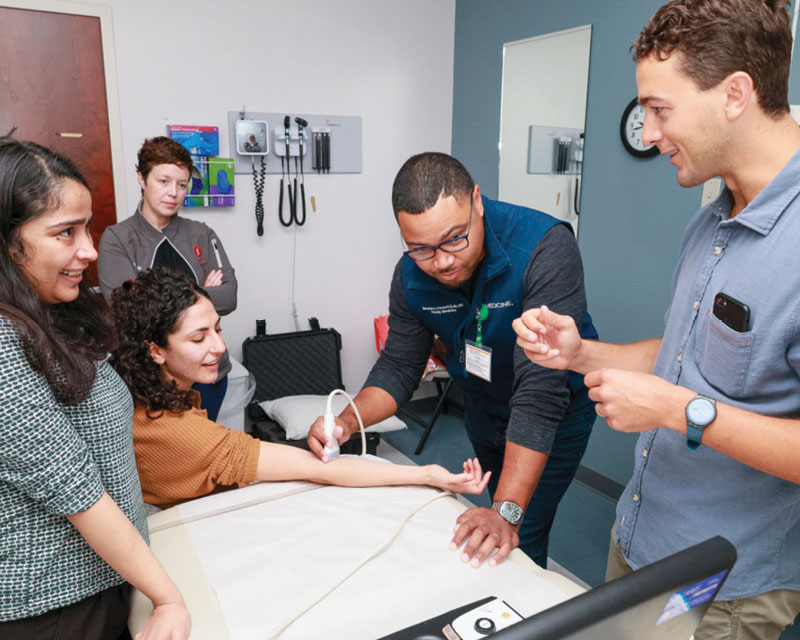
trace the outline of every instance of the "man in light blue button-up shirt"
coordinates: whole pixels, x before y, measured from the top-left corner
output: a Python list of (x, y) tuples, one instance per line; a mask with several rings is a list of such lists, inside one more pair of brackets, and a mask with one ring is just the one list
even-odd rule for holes
[[(720, 175), (727, 186), (716, 200), (698, 212), (685, 231), (663, 338), (623, 346), (579, 339), (573, 320), (540, 307), (514, 321), (520, 344), (535, 363), (584, 373), (598, 412), (616, 430), (639, 433), (634, 473), (619, 502), (607, 576), (614, 578), (718, 534), (734, 543), (739, 559), (695, 635), (695, 639), (776, 639), (800, 611), (800, 206), (800, 130), (790, 116), (787, 97), (792, 38), (784, 0), (674, 0), (659, 10), (634, 45), (639, 100), (646, 112), (642, 141), (669, 155), (681, 186), (692, 187)], [(687, 427), (687, 407), (698, 395), (708, 397), (706, 419), (695, 418)], [(718, 301), (720, 293), (728, 297), (725, 310)]]

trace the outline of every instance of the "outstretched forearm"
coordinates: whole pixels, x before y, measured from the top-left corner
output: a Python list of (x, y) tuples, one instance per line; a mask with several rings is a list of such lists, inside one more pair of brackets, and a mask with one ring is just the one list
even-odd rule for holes
[(584, 375), (592, 371), (605, 368), (612, 368), (650, 373), (655, 363), (662, 339), (658, 338), (627, 344), (618, 344), (582, 339), (580, 351), (573, 362), (571, 369)]
[[(800, 457), (800, 423), (797, 419), (767, 416), (742, 409), (717, 401), (717, 417), (704, 431), (701, 443), (756, 469), (796, 484), (800, 484), (800, 466), (797, 462)], [(659, 400), (667, 406), (661, 413), (659, 424), (686, 435), (686, 404), (697, 394), (693, 390), (675, 385), (666, 385), (666, 391), (659, 390), (653, 405)]]
[(429, 484), (431, 479), (428, 467), (400, 465), (350, 457), (340, 457), (329, 463), (324, 463), (308, 451), (290, 446), (273, 443), (261, 442), (256, 478), (260, 481), (306, 480), (322, 484), (331, 484), (354, 487), (414, 484)]
[(307, 480), (317, 483), (353, 487), (404, 485), (428, 485), (456, 492), (480, 494), (487, 485), (490, 474), (483, 474), (477, 459), (464, 461), (464, 472), (457, 474), (451, 473), (439, 465), (401, 465), (354, 457), (339, 457), (330, 462), (323, 462), (309, 451), (290, 446), (273, 443), (261, 442), (257, 471), (257, 481)]
[(526, 356), (533, 362), (547, 368), (574, 371), (585, 375), (594, 371), (610, 368), (650, 373), (654, 367), (662, 339), (653, 339), (627, 344), (616, 344), (581, 338), (575, 321), (572, 317), (556, 313), (543, 304), (540, 308), (529, 309), (511, 323), (517, 336), (517, 343), (524, 351)]

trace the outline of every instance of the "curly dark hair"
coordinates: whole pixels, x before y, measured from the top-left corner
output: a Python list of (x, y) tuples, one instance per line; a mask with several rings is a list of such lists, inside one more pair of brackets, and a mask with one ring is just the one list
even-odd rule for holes
[(116, 345), (111, 362), (130, 390), (135, 399), (146, 407), (148, 417), (157, 418), (165, 411), (179, 414), (194, 407), (195, 391), (178, 389), (176, 381), (165, 378), (159, 365), (154, 362), (150, 354), (150, 343), (163, 348), (167, 346), (169, 336), (180, 327), (184, 311), (193, 305), (202, 297), (209, 298), (207, 292), (187, 276), (165, 267), (156, 267), (139, 273), (135, 280), (127, 280), (111, 294), (111, 307), (116, 333)]
[(108, 313), (103, 303), (91, 292), (85, 279), (80, 283), (78, 297), (73, 301), (50, 305), (42, 303), (18, 262), (25, 252), (19, 235), (22, 226), (59, 206), (65, 183), (73, 181), (89, 189), (87, 180), (69, 159), (35, 143), (5, 137), (0, 139), (0, 314), (13, 323), (21, 341), (26, 358), (31, 367), (46, 378), (57, 400), (63, 404), (74, 405), (84, 400), (92, 389), (96, 374), (96, 362), (105, 358), (112, 345), (112, 334)]
[(778, 116), (788, 112), (788, 84), (792, 46), (792, 37), (787, 9), (790, 0), (671, 0), (657, 11), (631, 47), (634, 59), (638, 62), (651, 55), (665, 61), (675, 50), (682, 54), (680, 69), (704, 91), (717, 85), (733, 72), (744, 71), (751, 76), (760, 106), (767, 115)]
[(455, 157), (439, 152), (426, 152), (411, 157), (403, 164), (394, 181), (392, 191), (392, 204), (395, 216), (401, 211), (411, 214), (422, 213), (435, 205), (441, 197), (454, 196), (458, 201), (463, 197), (469, 197), (474, 186), (474, 182), (468, 171)]

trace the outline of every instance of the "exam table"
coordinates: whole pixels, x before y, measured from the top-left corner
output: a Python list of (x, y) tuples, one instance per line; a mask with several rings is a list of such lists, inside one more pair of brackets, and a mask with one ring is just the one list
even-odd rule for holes
[[(191, 640), (262, 639), (272, 637), (287, 623), (334, 586), (333, 590), (276, 636), (282, 639), (332, 638), (373, 639), (490, 595), (500, 597), (526, 617), (582, 592), (582, 588), (559, 574), (541, 569), (517, 549), (498, 567), (471, 568), (448, 548), (457, 516), (467, 507), (449, 494), (427, 487), (342, 488), (303, 482), (262, 483), (197, 499), (149, 516), (151, 548), (183, 594), (192, 618)], [(135, 591), (128, 627), (135, 635), (151, 610), (150, 601)], [(403, 520), (418, 508), (387, 547), (343, 582), (337, 584), (368, 555), (388, 541)]]

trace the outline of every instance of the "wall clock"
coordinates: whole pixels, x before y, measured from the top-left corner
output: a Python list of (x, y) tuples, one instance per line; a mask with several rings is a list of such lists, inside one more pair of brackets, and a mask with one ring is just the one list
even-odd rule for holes
[(646, 158), (655, 156), (659, 154), (658, 148), (654, 145), (647, 145), (642, 142), (642, 130), (644, 122), (645, 110), (638, 102), (636, 97), (626, 106), (621, 119), (620, 128), (620, 135), (624, 148), (632, 155), (639, 158)]

